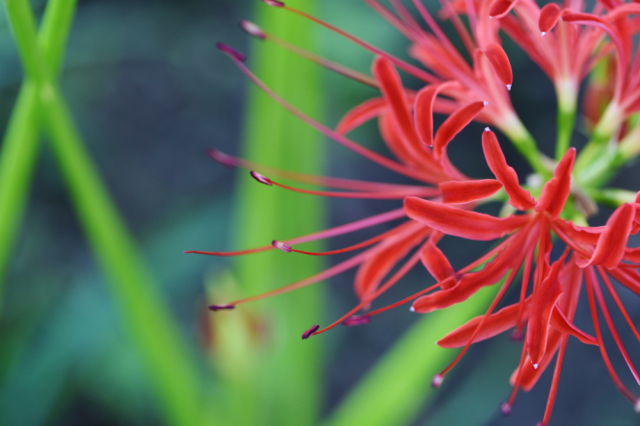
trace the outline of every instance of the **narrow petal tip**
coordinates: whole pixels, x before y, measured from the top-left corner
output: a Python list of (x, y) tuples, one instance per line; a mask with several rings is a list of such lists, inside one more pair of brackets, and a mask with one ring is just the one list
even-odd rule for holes
[(411, 306), (410, 309), (411, 312), (415, 312), (415, 307), (413, 306)]
[(538, 363), (534, 363), (533, 365), (534, 369), (537, 369), (539, 365)]
[(543, 38), (546, 34), (547, 33), (543, 31), (542, 33), (541, 31), (541, 35)]
[(283, 2), (276, 0), (262, 0), (263, 2), (269, 6), (278, 7), (283, 7), (285, 6), (284, 2)]
[(349, 327), (351, 326), (355, 326), (362, 325), (370, 323), (370, 317), (365, 315), (353, 315), (353, 316), (346, 318), (342, 323), (342, 325)]
[(280, 241), (274, 240), (273, 239), (272, 244), (273, 246), (278, 249), (286, 253), (290, 253), (292, 250), (291, 246), (288, 245)]
[(492, 130), (488, 127), (489, 126), (485, 127), (484, 132), (489, 132)]
[(270, 179), (263, 175), (259, 173), (252, 170), (251, 172), (250, 170), (250, 175), (257, 181), (260, 183), (270, 186), (272, 186), (272, 183)]
[(252, 22), (247, 20), (241, 20), (239, 23), (239, 27), (246, 33), (251, 36), (255, 37), (262, 40), (266, 40), (266, 34), (259, 26)]
[(512, 84), (506, 84), (506, 87), (508, 91), (510, 91), (512, 87)]
[(439, 387), (442, 383), (444, 379), (444, 376), (440, 374), (437, 374), (433, 377), (431, 385), (434, 389), (435, 388)]
[(509, 416), (511, 413), (512, 409), (511, 405), (507, 402), (503, 402), (500, 406), (500, 411), (503, 417), (504, 416)]
[(237, 61), (242, 62), (246, 61), (246, 56), (240, 53), (231, 47), (223, 43), (218, 42), (216, 45), (217, 49), (228, 55), (233, 59)]
[(490, 102), (486, 101), (481, 102), (483, 103), (483, 106), (487, 106), (490, 104), (488, 103)]
[(236, 165), (232, 157), (217, 150), (213, 148), (209, 148), (205, 151), (209, 157), (218, 163), (228, 168), (232, 168)]
[(320, 327), (319, 325), (314, 325), (303, 333), (302, 335), (302, 339), (305, 340), (307, 339), (317, 331)]
[(209, 306), (209, 310), (216, 312), (222, 310), (231, 310), (235, 308), (235, 305), (231, 304), (215, 304)]

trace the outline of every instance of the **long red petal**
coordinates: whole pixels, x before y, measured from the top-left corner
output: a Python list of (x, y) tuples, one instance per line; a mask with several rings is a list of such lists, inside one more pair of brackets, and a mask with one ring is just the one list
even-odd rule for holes
[(517, 4), (518, 0), (495, 0), (490, 4), (489, 15), (492, 18), (501, 18), (508, 14), (513, 8)]
[(526, 336), (526, 342), (530, 358), (535, 368), (540, 363), (544, 356), (548, 337), (548, 327), (554, 307), (563, 290), (558, 278), (558, 275), (563, 264), (565, 256), (554, 262), (548, 275), (534, 291), (530, 318), (528, 322), (528, 328)]
[(510, 91), (513, 81), (513, 72), (507, 55), (500, 45), (494, 43), (490, 43), (484, 52), (492, 67), (498, 77), (507, 87)]
[(593, 345), (598, 345), (597, 339), (589, 335), (576, 327), (564, 314), (556, 305), (552, 312), (550, 320), (550, 325), (557, 330), (563, 333), (569, 334), (575, 337), (583, 343)]
[[(488, 339), (501, 333), (517, 325), (518, 311), (521, 304), (517, 303), (508, 306), (489, 316), (480, 330), (474, 339), (473, 343)], [(474, 318), (451, 332), (436, 343), (443, 348), (454, 348), (466, 345), (479, 324), (485, 316), (483, 315)], [(527, 297), (521, 318), (525, 320), (528, 319), (531, 305), (531, 297)]]
[(544, 33), (551, 31), (554, 27), (559, 19), (562, 13), (562, 11), (559, 6), (555, 3), (548, 3), (541, 9), (540, 14), (538, 21), (538, 26), (541, 32)]
[(421, 253), (421, 259), (423, 264), (432, 276), (439, 282), (445, 281), (448, 277), (453, 277), (455, 273), (453, 268), (447, 258), (437, 246), (430, 240), (422, 246)]
[(439, 185), (442, 195), (443, 203), (460, 204), (467, 203), (483, 199), (492, 195), (502, 188), (502, 185), (499, 181), (491, 179), (483, 180), (459, 181), (451, 181), (440, 183)]
[(419, 226), (414, 222), (410, 222), (406, 225), (402, 225), (398, 227), (399, 232), (396, 238), (390, 238), (381, 245), (381, 249), (363, 263), (359, 268), (355, 278), (354, 287), (357, 296), (362, 300), (368, 297), (376, 290), (383, 279), (391, 270), (409, 251), (423, 240), (432, 231), (424, 226)]
[(570, 194), (571, 174), (576, 154), (575, 148), (571, 147), (565, 154), (558, 164), (554, 172), (554, 177), (547, 182), (544, 186), (541, 194), (536, 205), (535, 210), (539, 212), (546, 211), (550, 215), (552, 219), (557, 219), (562, 211), (567, 200)]
[(397, 125), (404, 138), (410, 142), (414, 149), (420, 148), (418, 137), (414, 130), (412, 118), (407, 97), (399, 75), (391, 62), (387, 59), (383, 57), (377, 57), (374, 62), (373, 67), (373, 73), (380, 86), (383, 96), (388, 103), (393, 113)]
[(524, 211), (531, 209), (535, 206), (535, 201), (529, 192), (520, 187), (518, 180), (517, 174), (513, 168), (508, 165), (495, 134), (487, 127), (483, 133), (482, 140), (483, 151), (487, 162), (492, 172), (503, 185), (508, 196), (510, 204), (519, 210)]
[(492, 285), (498, 282), (509, 270), (520, 266), (523, 256), (522, 251), (526, 244), (522, 244), (523, 240), (528, 236), (524, 233), (513, 237), (508, 246), (491, 261), (486, 264), (482, 270), (465, 274), (461, 278), (456, 285), (449, 289), (435, 292), (417, 299), (412, 306), (413, 310), (418, 313), (428, 313), (438, 309), (442, 309), (448, 307), (466, 300), (483, 287)]
[(633, 205), (629, 204), (624, 204), (617, 208), (607, 221), (604, 231), (600, 236), (588, 266), (595, 265), (602, 265), (609, 269), (616, 268), (624, 256), (627, 243), (633, 224), (633, 220), (635, 216), (635, 209)]
[(409, 217), (425, 224), (432, 228), (447, 234), (473, 240), (491, 240), (502, 237), (524, 226), (531, 218), (527, 215), (510, 216), (505, 218), (498, 218), (485, 214), (463, 210), (440, 203), (433, 202), (415, 197), (406, 197), (404, 201), (404, 210)]
[(422, 142), (426, 145), (430, 147), (433, 145), (433, 105), (439, 91), (441, 89), (441, 85), (429, 85), (420, 90), (417, 95), (415, 101), (414, 113), (415, 127), (418, 134)]
[(437, 159), (443, 156), (445, 150), (450, 141), (482, 111), (485, 105), (483, 101), (478, 101), (469, 104), (452, 113), (439, 128), (435, 135), (433, 146), (434, 150), (434, 155)]
[(336, 127), (336, 132), (343, 135), (358, 127), (364, 123), (388, 111), (388, 107), (386, 101), (381, 97), (375, 97), (364, 102), (356, 106), (346, 113)]

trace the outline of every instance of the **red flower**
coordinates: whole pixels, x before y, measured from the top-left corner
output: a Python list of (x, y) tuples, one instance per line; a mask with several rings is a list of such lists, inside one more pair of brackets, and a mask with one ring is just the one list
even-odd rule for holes
[[(415, 185), (399, 185), (313, 176), (272, 169), (211, 150), (208, 154), (223, 165), (249, 168), (254, 179), (262, 184), (313, 195), (348, 198), (403, 199), (405, 207), (320, 232), (250, 250), (228, 253), (196, 252), (217, 255), (238, 255), (274, 249), (310, 255), (327, 255), (366, 249), (346, 260), (311, 277), (267, 293), (210, 308), (215, 311), (301, 288), (358, 266), (354, 287), (359, 303), (337, 321), (322, 329), (316, 324), (302, 334), (303, 340), (341, 324), (351, 326), (368, 323), (373, 315), (412, 301), (412, 312), (427, 313), (463, 302), (484, 286), (501, 285), (487, 312), (451, 332), (437, 343), (444, 348), (464, 347), (456, 359), (432, 380), (436, 387), (472, 344), (514, 328), (513, 339), (525, 338), (520, 362), (511, 377), (512, 395), (502, 406), (503, 414), (509, 414), (518, 389), (530, 390), (557, 353), (554, 375), (542, 425), (547, 425), (552, 410), (568, 337), (573, 336), (584, 344), (598, 346), (615, 386), (640, 410), (639, 398), (622, 384), (608, 359), (597, 312), (598, 305), (617, 346), (639, 385), (640, 378), (618, 336), (600, 286), (601, 280), (639, 341), (640, 337), (611, 282), (611, 277), (640, 296), (640, 249), (627, 248), (629, 236), (640, 230), (640, 192), (633, 203), (620, 204), (603, 227), (577, 226), (579, 202), (589, 199), (584, 194), (585, 179), (572, 179), (576, 148), (565, 149), (570, 143), (577, 91), (581, 81), (597, 61), (615, 50), (616, 75), (613, 99), (594, 134), (607, 130), (607, 141), (631, 112), (640, 110), (640, 59), (631, 60), (632, 38), (640, 26), (627, 15), (640, 13), (640, 5), (603, 2), (591, 14), (564, 9), (550, 3), (541, 9), (529, 0), (460, 0), (442, 3), (444, 15), (451, 20), (473, 61), (469, 65), (418, 0), (412, 0), (430, 32), (423, 29), (399, 1), (391, 1), (393, 12), (375, 0), (365, 1), (412, 41), (411, 52), (429, 71), (411, 65), (301, 11), (289, 8), (277, 0), (262, 0), (269, 5), (286, 9), (340, 34), (375, 54), (371, 77), (326, 60), (267, 33), (247, 20), (240, 25), (250, 35), (277, 43), (332, 70), (380, 90), (382, 95), (360, 104), (345, 115), (335, 131), (311, 119), (274, 93), (244, 65), (245, 57), (226, 45), (218, 45), (254, 83), (289, 111), (331, 139), (379, 165), (419, 182)], [(572, 117), (562, 123), (558, 160), (552, 175), (511, 105), (508, 92), (513, 80), (511, 66), (497, 35), (501, 28), (553, 79), (562, 111), (563, 103)], [(472, 120), (493, 124), (507, 134), (539, 175), (549, 179), (534, 196), (520, 185), (515, 170), (508, 166), (495, 134), (487, 128), (481, 137), (484, 156), (496, 179), (470, 179), (453, 166), (447, 156), (448, 144)], [(369, 311), (370, 304), (420, 261), (438, 283), (391, 305)], [(446, 234), (471, 240), (501, 240), (496, 247), (457, 272), (437, 244)], [(392, 229), (360, 243), (338, 250), (315, 254), (297, 249), (297, 245), (409, 217)], [(345, 137), (349, 131), (376, 117), (383, 139), (396, 159), (386, 158)], [(587, 292), (596, 337), (588, 335), (573, 324), (583, 282)], [(478, 204), (488, 202), (502, 188), (514, 213), (503, 218), (472, 211)], [(591, 174), (586, 183), (600, 182), (614, 172), (606, 168), (616, 163), (608, 161), (580, 169)], [(496, 309), (522, 269), (519, 302)], [(404, 89), (397, 68), (427, 83), (417, 92)], [(333, 189), (338, 191), (302, 189), (275, 181), (272, 177)], [(434, 131), (433, 112), (449, 114), (444, 123)], [(552, 260), (553, 245), (562, 244), (564, 251), (558, 259)], [(592, 150), (583, 160), (596, 161), (600, 151)], [(470, 31), (464, 26), (458, 14), (467, 14)], [(580, 28), (574, 24), (585, 24), (595, 28)]]
[[(514, 336), (521, 336), (523, 328), (527, 324), (526, 340), (520, 364), (510, 379), (515, 391), (503, 407), (504, 411), (509, 411), (519, 387), (527, 391), (532, 388), (555, 354), (559, 350), (547, 411), (542, 424), (547, 424), (552, 408), (567, 339), (570, 334), (584, 343), (599, 346), (606, 365), (617, 387), (634, 405), (639, 406), (639, 399), (621, 383), (609, 362), (600, 333), (593, 292), (619, 348), (637, 381), (638, 375), (618, 337), (595, 277), (597, 271), (631, 327), (635, 329), (609, 280), (609, 275), (639, 295), (640, 276), (637, 271), (640, 250), (626, 248), (629, 235), (639, 227), (636, 212), (640, 204), (623, 204), (611, 216), (603, 228), (579, 227), (559, 217), (570, 195), (571, 173), (576, 151), (572, 148), (557, 165), (552, 179), (545, 184), (537, 201), (518, 185), (515, 173), (507, 164), (494, 134), (487, 128), (483, 136), (483, 149), (490, 168), (507, 193), (512, 206), (528, 213), (500, 218), (455, 208), (415, 197), (405, 198), (405, 210), (408, 216), (442, 233), (473, 240), (490, 240), (507, 236), (505, 240), (484, 257), (456, 274), (456, 281), (454, 285), (419, 298), (413, 303), (412, 310), (421, 314), (442, 309), (467, 299), (482, 287), (504, 281), (498, 294), (485, 315), (474, 319), (450, 333), (437, 343), (444, 347), (465, 347), (457, 359), (433, 380), (435, 384), (441, 383), (444, 376), (462, 356), (471, 343), (483, 340), (515, 327)], [(580, 292), (584, 267), (591, 310), (597, 338), (590, 337), (572, 324)], [(520, 269), (522, 264), (524, 268), (520, 302), (493, 312)], [(566, 245), (564, 253), (557, 261), (549, 263), (552, 246), (551, 231)], [(482, 263), (486, 264), (478, 272), (466, 272)], [(533, 280), (531, 295), (526, 297), (529, 280)]]

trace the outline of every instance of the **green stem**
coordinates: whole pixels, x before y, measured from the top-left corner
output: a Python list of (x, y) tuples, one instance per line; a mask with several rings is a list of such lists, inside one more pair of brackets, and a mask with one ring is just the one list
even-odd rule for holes
[(625, 203), (634, 203), (636, 195), (636, 193), (631, 191), (612, 188), (605, 188), (603, 189), (591, 189), (587, 190), (588, 195), (593, 198), (593, 200), (601, 204), (614, 208), (616, 208)]
[(571, 110), (566, 110), (562, 108), (558, 108), (557, 117), (558, 132), (555, 155), (556, 161), (559, 161), (564, 155), (568, 149), (569, 149), (575, 121), (576, 113), (575, 108)]
[(3, 301), (4, 276), (20, 225), (39, 150), (37, 104), (37, 87), (31, 82), (27, 81), (23, 84), (9, 121), (8, 127), (2, 145), (2, 151), (0, 157), (0, 301)]
[(591, 167), (599, 158), (607, 148), (608, 143), (611, 136), (620, 124), (620, 117), (624, 114), (616, 104), (611, 103), (604, 112), (600, 120), (594, 129), (591, 139), (577, 157), (574, 168), (574, 173), (580, 173), (585, 169)]
[(109, 279), (114, 294), (124, 316), (124, 321), (143, 355), (161, 401), (160, 406), (171, 424), (188, 426), (199, 423), (200, 408), (197, 373), (176, 324), (171, 319), (157, 290), (157, 286), (141, 259), (131, 238), (97, 173), (85, 149), (66, 106), (36, 43), (35, 20), (28, 0), (4, 0), (6, 11), (27, 76), (35, 82), (40, 104), (40, 111), (55, 157), (59, 164), (82, 224), (96, 254)]
[[(2, 293), (3, 279), (24, 211), (29, 187), (34, 172), (39, 146), (39, 130), (37, 88), (35, 84), (26, 80), (22, 86), (14, 109), (12, 113), (2, 145), (2, 151), (0, 155), (0, 302)], [(46, 8), (37, 42), (42, 53), (51, 69), (58, 75), (64, 54), (65, 47), (77, 0), (51, 0)]]
[(511, 141), (514, 146), (524, 157), (528, 161), (534, 172), (540, 174), (546, 182), (552, 175), (551, 171), (546, 167), (541, 154), (534, 139), (516, 115), (515, 115), (500, 127), (501, 129)]
[[(234, 424), (293, 426), (316, 425), (320, 410), (322, 358), (320, 352), (323, 339), (314, 338), (303, 342), (300, 337), (304, 330), (322, 321), (323, 292), (320, 284), (279, 296), (246, 308), (269, 324), (269, 339), (259, 353), (260, 363), (252, 380), (243, 383), (245, 408), (234, 420)], [(249, 103), (245, 124), (243, 156), (274, 167), (318, 174), (322, 167), (323, 141), (320, 134), (276, 104), (253, 86), (249, 93)], [(302, 235), (322, 229), (324, 200), (319, 197), (301, 199), (299, 195), (286, 191), (278, 191), (258, 184), (242, 170), (237, 196), (236, 233), (237, 247), (252, 247), (276, 239)], [(256, 73), (275, 91), (309, 115), (319, 117), (322, 113), (322, 93), (318, 66), (273, 45), (255, 41), (249, 56)], [(257, 256), (239, 257), (235, 264), (238, 278), (243, 294), (258, 294), (314, 274), (322, 267), (321, 259), (311, 256), (290, 256), (278, 250)], [(267, 31), (285, 39), (295, 40), (297, 45), (313, 50), (315, 29), (293, 16), (257, 3), (258, 23)], [(290, 0), (291, 6), (311, 12), (317, 2), (313, 0)], [(317, 244), (309, 250), (321, 250)]]

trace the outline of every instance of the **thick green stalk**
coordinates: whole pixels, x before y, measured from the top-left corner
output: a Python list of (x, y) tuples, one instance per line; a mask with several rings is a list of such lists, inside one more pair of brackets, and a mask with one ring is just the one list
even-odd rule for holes
[(557, 114), (557, 119), (558, 133), (557, 137), (555, 157), (557, 162), (561, 159), (569, 148), (575, 122), (576, 112), (575, 107), (572, 109), (559, 106)]
[[(36, 85), (28, 80), (23, 83), (4, 138), (0, 155), (0, 301), (2, 301), (3, 278), (20, 225), (26, 202), (28, 191), (35, 167), (39, 146), (38, 142), (39, 132), (38, 105)], [(59, 73), (77, 0), (51, 0), (47, 6), (37, 40), (40, 49), (49, 67), (55, 74)]]
[(389, 351), (355, 387), (326, 421), (325, 426), (350, 426), (354, 425), (381, 426), (411, 424), (419, 412), (436, 392), (431, 386), (433, 376), (443, 370), (458, 352), (441, 348), (434, 343), (449, 332), (470, 319), (485, 312), (497, 290), (497, 285), (482, 290), (465, 302), (428, 314), (400, 338)]
[[(259, 357), (260, 363), (253, 381), (245, 383), (246, 392), (243, 396), (247, 402), (241, 421), (249, 425), (283, 425), (300, 426), (316, 424), (321, 402), (321, 367), (320, 346), (323, 339), (315, 338), (304, 341), (300, 337), (304, 330), (322, 321), (322, 283), (248, 306), (269, 328)], [(252, 86), (249, 97), (249, 107), (245, 124), (244, 156), (261, 163), (280, 168), (317, 174), (322, 168), (322, 141), (319, 134)], [(322, 229), (323, 200), (262, 185), (250, 178), (247, 171), (242, 171), (238, 193), (236, 223), (238, 248), (268, 244), (274, 239), (284, 239)], [(249, 58), (250, 65), (263, 80), (279, 94), (300, 109), (315, 118), (320, 118), (322, 92), (319, 80), (319, 68), (314, 64), (293, 55), (275, 45), (254, 41)], [(258, 294), (304, 278), (318, 272), (322, 265), (317, 257), (277, 251), (239, 258), (235, 266), (243, 295)], [(313, 51), (315, 28), (300, 18), (257, 2), (257, 22), (268, 31)], [(288, 5), (312, 12), (314, 0), (291, 0)], [(316, 246), (309, 246), (310, 251), (320, 249)]]
[(545, 181), (551, 177), (552, 173), (545, 165), (541, 154), (533, 137), (524, 126), (517, 116), (513, 115), (511, 119), (501, 125), (501, 129), (510, 140), (514, 146), (523, 156), (527, 160), (534, 172), (542, 176)]
[(199, 423), (200, 407), (198, 377), (177, 327), (166, 310), (150, 273), (144, 265), (133, 242), (84, 148), (69, 112), (43, 58), (36, 42), (35, 21), (31, 8), (27, 0), (4, 0), (6, 11), (27, 76), (34, 82), (40, 103), (40, 114), (48, 134), (54, 154), (62, 172), (85, 231), (96, 254), (109, 279), (113, 293), (122, 311), (126, 325), (143, 355), (168, 422), (172, 424), (188, 426)]

